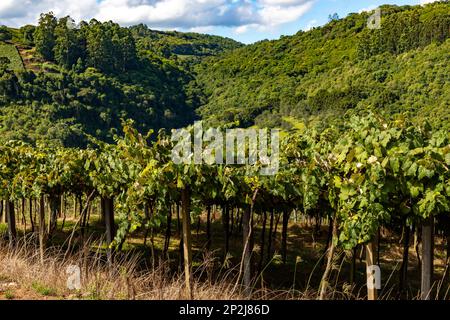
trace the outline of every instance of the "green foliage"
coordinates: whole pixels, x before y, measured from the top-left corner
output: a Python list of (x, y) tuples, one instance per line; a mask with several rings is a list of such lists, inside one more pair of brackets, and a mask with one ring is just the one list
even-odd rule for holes
[(10, 40), (12, 39), (12, 35), (9, 29), (5, 26), (0, 26), (0, 41), (5, 41)]
[(366, 29), (359, 35), (358, 56), (363, 59), (386, 52), (393, 54), (398, 54), (412, 50), (420, 47), (424, 47), (432, 43), (441, 43), (450, 37), (450, 18), (448, 4), (429, 5), (422, 7), (406, 7), (401, 11), (392, 11), (390, 6), (381, 6), (382, 18), (381, 22), (382, 28), (375, 30)]
[(154, 54), (162, 56), (166, 58), (177, 60), (181, 63), (185, 60), (189, 62), (198, 62), (202, 57), (213, 56), (242, 47), (243, 45), (231, 39), (217, 36), (193, 33), (183, 33), (175, 31), (159, 31), (148, 29), (148, 27), (141, 24), (130, 28), (133, 35), (137, 40), (137, 45), (141, 51), (149, 51)]
[(8, 69), (18, 72), (25, 70), (20, 56), (17, 50), (14, 45), (6, 44), (1, 44), (0, 42), (0, 59), (3, 58), (7, 58), (9, 61), (8, 65)]
[(45, 14), (41, 14), (39, 21), (39, 24), (35, 31), (34, 38), (36, 50), (44, 59), (52, 61), (54, 58), (54, 52), (53, 52), (55, 44), (55, 29), (57, 25), (57, 20), (52, 12)]
[[(387, 111), (391, 114), (408, 111), (418, 124), (430, 117), (433, 127), (448, 126), (449, 121), (448, 112), (450, 93), (447, 79), (450, 72), (449, 14), (450, 2), (438, 2), (424, 6), (382, 6), (382, 30), (369, 30), (366, 26), (369, 13), (351, 14), (344, 19), (333, 20), (324, 26), (273, 41), (264, 41), (232, 51), (222, 56), (206, 59), (196, 68), (197, 76), (195, 80), (205, 95), (198, 113), (212, 124), (228, 124), (232, 126), (284, 126), (283, 117), (294, 117), (305, 122), (325, 121), (338, 121), (349, 108), (362, 112), (368, 108)], [(361, 51), (366, 42), (374, 43), (380, 31), (384, 38), (380, 40), (386, 47), (375, 46), (379, 50), (361, 58)], [(409, 40), (393, 51), (386, 46), (400, 45), (404, 38)], [(417, 17), (420, 23), (416, 25), (413, 17)]]
[[(57, 20), (50, 14), (42, 16), (34, 38), (37, 51), (47, 60), (41, 61), (40, 72), (12, 72), (10, 56), (1, 63), (0, 94), (0, 199), (11, 199), (68, 194), (101, 196), (116, 199), (120, 225), (115, 243), (118, 247), (128, 235), (138, 230), (160, 226), (171, 206), (181, 203), (182, 195), (189, 195), (193, 217), (206, 206), (225, 205), (259, 213), (269, 210), (299, 210), (308, 215), (332, 218), (339, 225), (339, 244), (347, 250), (371, 240), (380, 226), (393, 224), (397, 221), (419, 222), (432, 215), (442, 217), (448, 213), (450, 206), (450, 146), (448, 104), (450, 92), (448, 85), (450, 41), (445, 31), (429, 38), (426, 32), (436, 18), (440, 27), (445, 26), (449, 3), (437, 3), (422, 7), (383, 6), (385, 30), (382, 38), (364, 36), (367, 14), (352, 14), (344, 19), (333, 19), (326, 26), (275, 41), (265, 41), (245, 47), (227, 39), (197, 35), (153, 31), (143, 26), (123, 28), (111, 22), (82, 22), (79, 29), (72, 29), (69, 17)], [(228, 128), (235, 126), (280, 126), (294, 129), (283, 134), (279, 172), (272, 176), (257, 175), (263, 165), (198, 165), (174, 163), (171, 158), (173, 142), (163, 130), (153, 136), (157, 129), (187, 126), (196, 117), (194, 110), (199, 107), (199, 112), (208, 122)], [(365, 40), (388, 42), (395, 38), (391, 33), (403, 26), (400, 49), (387, 46), (360, 59)], [(412, 26), (414, 21), (421, 21), (416, 31)], [(117, 136), (118, 128), (124, 131), (123, 137)], [(82, 145), (85, 149), (67, 148)], [(426, 36), (417, 39), (417, 32)], [(221, 53), (218, 57), (203, 57)]]
[(21, 27), (20, 30), (19, 29), (21, 36), (20, 42), (28, 46), (33, 46), (34, 44), (34, 36), (36, 29), (36, 27), (31, 25), (28, 25)]
[(181, 203), (181, 193), (188, 192), (193, 218), (207, 206), (216, 205), (237, 207), (243, 210), (252, 210), (257, 214), (266, 211), (298, 210), (309, 215), (333, 218), (339, 224), (339, 244), (348, 250), (371, 240), (381, 225), (389, 226), (397, 221), (420, 222), (430, 216), (446, 216), (450, 207), (450, 136), (447, 130), (434, 130), (427, 124), (419, 128), (404, 117), (387, 118), (372, 114), (357, 117), (349, 111), (341, 128), (330, 126), (325, 129), (310, 126), (285, 134), (281, 147), (279, 171), (270, 176), (258, 175), (262, 163), (237, 165), (176, 163), (172, 160), (173, 140), (163, 132), (152, 138), (152, 130), (144, 137), (129, 122), (123, 123), (124, 137), (116, 137), (116, 144), (108, 144), (92, 138), (92, 147), (82, 150), (39, 144), (36, 148), (22, 142), (12, 141), (0, 147), (0, 198), (13, 200), (65, 194), (85, 195), (92, 194), (115, 199), (120, 226), (114, 244), (119, 245), (127, 235), (138, 230), (160, 226), (171, 206)]
[(42, 283), (37, 282), (33, 282), (32, 284), (32, 288), (36, 291), (36, 293), (40, 294), (44, 296), (52, 296), (56, 294), (56, 292), (54, 289), (41, 284)]
[(9, 289), (7, 290), (6, 290), (4, 294), (5, 294), (5, 298), (8, 300), (12, 300), (15, 299), (16, 296), (15, 295), (13, 291)]
[[(111, 142), (116, 131), (121, 129), (121, 118), (129, 118), (134, 120), (139, 131), (144, 132), (153, 129), (181, 127), (187, 125), (196, 117), (195, 110), (200, 104), (199, 92), (190, 83), (193, 78), (189, 69), (195, 58), (188, 61), (178, 59), (179, 45), (195, 48), (191, 53), (196, 56), (216, 54), (240, 46), (237, 42), (219, 37), (193, 34), (171, 33), (159, 33), (142, 26), (123, 28), (113, 22), (101, 23), (93, 19), (89, 23), (81, 22), (78, 27), (70, 17), (56, 19), (52, 13), (42, 14), (37, 27), (27, 26), (15, 30), (14, 42), (21, 47), (35, 43), (36, 56), (33, 49), (27, 49), (26, 65), (34, 71), (24, 71), (20, 56), (13, 45), (5, 44), (0, 45), (0, 57), (4, 55), (10, 59), (13, 72), (2, 72), (0, 83), (0, 122), (1, 142), (13, 138), (33, 143), (44, 141), (51, 144), (71, 146), (87, 146), (86, 134)], [(169, 48), (164, 56), (158, 47), (166, 42)]]
[(59, 19), (56, 28), (55, 26), (54, 34), (56, 38), (55, 45), (53, 50), (56, 63), (66, 68), (70, 68), (77, 63), (78, 59), (82, 57), (82, 53), (81, 40), (78, 36), (76, 30), (70, 27), (75, 24), (70, 17), (66, 17), (62, 19)]

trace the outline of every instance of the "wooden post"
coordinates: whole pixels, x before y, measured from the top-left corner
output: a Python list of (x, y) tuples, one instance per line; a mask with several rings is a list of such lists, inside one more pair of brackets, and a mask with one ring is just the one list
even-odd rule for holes
[(167, 255), (169, 250), (170, 244), (171, 231), (172, 221), (172, 212), (171, 207), (167, 214), (167, 222), (165, 238), (163, 252), (163, 257), (165, 258)]
[(405, 220), (404, 227), (403, 249), (403, 255), (402, 264), (400, 268), (399, 294), (402, 295), (406, 289), (407, 285), (408, 265), (409, 256), (410, 234), (410, 229), (408, 225), (407, 225)]
[(337, 242), (338, 232), (338, 223), (336, 218), (330, 220), (330, 226), (332, 229), (330, 233), (330, 244), (326, 251), (327, 255), (327, 263), (320, 283), (319, 294), (319, 300), (323, 300), (326, 299), (329, 285), (329, 278), (332, 268), (335, 249), (335, 239)]
[(268, 239), (267, 254), (267, 258), (266, 256), (267, 261), (270, 261), (272, 257), (272, 246), (273, 234), (274, 216), (274, 211), (273, 208), (270, 214), (270, 221), (268, 233)]
[(7, 199), (6, 204), (6, 212), (8, 227), (8, 231), (9, 241), (10, 245), (14, 245), (17, 236), (16, 227), (14, 204), (14, 202)]
[(31, 232), (34, 232), (35, 230), (34, 220), (33, 215), (33, 202), (31, 198), (29, 200), (29, 215), (31, 226)]
[(289, 219), (290, 213), (286, 210), (283, 211), (282, 230), (282, 246), (281, 250), (283, 263), (286, 264), (287, 258), (287, 235)]
[(259, 275), (262, 277), (261, 271), (262, 272), (264, 260), (265, 237), (267, 220), (267, 212), (264, 210), (262, 213), (262, 226), (260, 240), (260, 258), (258, 266), (258, 275)]
[(43, 194), (40, 198), (39, 213), (39, 236), (40, 256), (41, 264), (43, 265), (44, 264), (44, 260), (45, 240), (45, 201), (44, 196)]
[(192, 263), (191, 240), (191, 234), (190, 203), (190, 191), (186, 188), (183, 189), (181, 194), (182, 208), (182, 217), (183, 239), (183, 248), (185, 279), (185, 292), (187, 299), (193, 300), (193, 290), (192, 267)]
[(431, 216), (426, 219), (422, 227), (422, 254), (421, 277), (421, 300), (430, 300), (432, 282), (433, 278), (434, 243), (434, 229), (434, 218), (435, 217)]
[(100, 218), (99, 220), (101, 224), (104, 224), (105, 222), (105, 201), (103, 197), (101, 197), (100, 200)]
[(252, 210), (251, 208), (250, 208), (243, 210), (243, 244), (244, 248), (243, 253), (243, 274), (244, 294), (249, 297), (251, 296), (251, 279), (252, 275), (251, 268), (252, 243)]
[(207, 242), (206, 249), (209, 251), (211, 247), (211, 206), (208, 206), (207, 209), (207, 223), (206, 228)]
[[(375, 256), (376, 249), (377, 245), (377, 240), (375, 239), (366, 245), (366, 270), (369, 271), (369, 267), (376, 265)], [(377, 300), (378, 296), (378, 292), (375, 286), (373, 287), (368, 287), (368, 300)], [(367, 278), (369, 281), (373, 281), (373, 275), (367, 273)]]
[(115, 235), (114, 212), (114, 199), (112, 198), (102, 198), (102, 214), (104, 218), (106, 229), (106, 242), (108, 247), (107, 248), (107, 255), (108, 263), (112, 264), (112, 251), (110, 247), (111, 244), (114, 239)]
[(50, 215), (48, 229), (48, 233), (51, 239), (51, 236), (56, 229), (58, 216), (60, 213), (60, 200), (59, 196), (52, 195), (49, 199), (50, 205)]
[(229, 209), (227, 205), (223, 205), (225, 206), (222, 206), (222, 216), (224, 232), (225, 243), (224, 252), (224, 262), (226, 259), (227, 255), (229, 251)]
[(8, 201), (6, 201), (8, 200), (4, 201), (4, 211), (3, 209), (4, 213), (2, 219), (2, 223), (3, 223), (7, 224), (8, 222), (7, 204)]

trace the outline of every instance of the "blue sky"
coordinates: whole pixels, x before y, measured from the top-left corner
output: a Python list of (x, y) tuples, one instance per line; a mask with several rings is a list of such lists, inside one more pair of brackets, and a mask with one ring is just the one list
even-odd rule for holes
[(0, 0), (0, 25), (17, 26), (36, 23), (40, 13), (52, 11), (59, 17), (70, 15), (76, 20), (88, 20), (95, 18), (101, 21), (113, 20), (125, 26), (143, 23), (154, 29), (168, 30), (191, 31), (220, 35), (230, 37), (245, 43), (250, 43), (265, 39), (275, 39), (283, 35), (292, 35), (301, 29), (304, 30), (327, 23), (329, 14), (337, 13), (341, 17), (345, 17), (348, 13), (377, 8), (381, 4), (413, 5), (422, 4), (434, 0), (375, 0), (371, 1), (355, 0)]
[(372, 1), (350, 0), (317, 0), (309, 11), (294, 21), (279, 26), (271, 30), (260, 30), (255, 29), (250, 32), (240, 34), (228, 28), (217, 28), (214, 33), (233, 38), (244, 43), (250, 43), (264, 39), (276, 39), (283, 35), (291, 35), (296, 33), (300, 30), (306, 30), (312, 27), (326, 24), (328, 21), (328, 15), (336, 13), (341, 17), (345, 17), (348, 13), (359, 12), (363, 10), (374, 9), (383, 4), (410, 5), (415, 5), (431, 1), (409, 0), (378, 0)]

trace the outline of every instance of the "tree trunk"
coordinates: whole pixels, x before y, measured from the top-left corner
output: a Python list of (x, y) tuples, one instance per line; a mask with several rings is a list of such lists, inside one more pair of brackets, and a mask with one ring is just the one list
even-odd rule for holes
[(4, 210), (2, 211), (4, 211), (3, 218), (2, 222), (6, 224), (8, 223), (7, 205), (7, 200), (2, 203), (4, 203), (3, 206)]
[(243, 211), (243, 244), (244, 248), (243, 253), (243, 277), (244, 293), (247, 297), (251, 297), (251, 280), (252, 276), (251, 267), (252, 243), (252, 209), (250, 208)]
[(320, 300), (324, 300), (326, 298), (329, 284), (329, 277), (331, 272), (333, 261), (335, 249), (335, 241), (337, 241), (337, 236), (338, 228), (336, 219), (332, 219), (334, 220), (330, 220), (330, 224), (332, 224), (332, 237), (330, 245), (328, 249), (327, 262), (327, 264), (323, 275), (321, 280), (319, 294), (319, 298)]
[(172, 212), (170, 209), (169, 212), (167, 214), (167, 223), (166, 230), (164, 247), (163, 252), (163, 257), (165, 257), (167, 256), (170, 244), (171, 231), (172, 217)]
[(277, 235), (278, 231), (278, 227), (281, 216), (281, 214), (279, 214), (276, 219), (275, 228), (273, 234), (272, 232), (273, 241), (272, 239), (273, 247), (274, 248), (275, 248)]
[(449, 261), (450, 259), (450, 234), (446, 235), (446, 260)]
[(355, 285), (356, 281), (356, 262), (357, 250), (358, 246), (357, 246), (352, 249), (350, 268), (350, 273), (349, 282), (352, 286)]
[(422, 264), (420, 255), (419, 250), (419, 245), (421, 241), (420, 227), (418, 225), (413, 228), (414, 230), (414, 249), (416, 253), (417, 260), (418, 266), (417, 264), (417, 269), (420, 270)]
[(381, 233), (381, 229), (379, 226), (377, 233), (377, 240), (376, 247), (377, 251), (376, 264), (379, 265), (380, 265), (380, 258), (381, 240), (382, 240)]
[(206, 249), (209, 251), (211, 247), (211, 206), (208, 206), (207, 211), (207, 219), (206, 230), (207, 240)]
[[(366, 245), (366, 270), (369, 271), (369, 267), (376, 265), (376, 258), (375, 253), (376, 255), (377, 240), (375, 239)], [(376, 287), (374, 286), (371, 288), (368, 287), (368, 300), (377, 300), (378, 296), (378, 292)], [(367, 272), (366, 276), (371, 279), (373, 275), (372, 275)]]
[(287, 237), (289, 218), (290, 215), (288, 211), (286, 210), (284, 211), (283, 212), (282, 231), (282, 246), (281, 250), (282, 258), (283, 263), (285, 264), (287, 260)]
[(235, 224), (234, 221), (235, 221), (234, 214), (234, 210), (235, 209), (231, 208), (231, 215), (229, 212), (229, 215), (231, 223), (229, 231), (229, 237), (232, 237), (233, 233), (234, 225)]
[(272, 244), (273, 234), (274, 216), (274, 210), (272, 210), (270, 216), (269, 230), (268, 237), (267, 256), (267, 261), (271, 261), (270, 260), (272, 257)]
[(237, 213), (239, 217), (239, 221), (238, 232), (241, 233), (242, 233), (243, 223), (243, 213), (238, 209)]
[(104, 205), (103, 208), (104, 212), (103, 213), (105, 221), (106, 233), (107, 255), (108, 263), (112, 263), (113, 261), (112, 250), (110, 246), (113, 241), (115, 237), (115, 233), (114, 212), (114, 199), (112, 198), (103, 198), (102, 201)]
[(77, 215), (77, 210), (78, 200), (78, 196), (75, 195), (74, 198), (73, 214), (73, 219), (75, 219)]
[(407, 282), (408, 264), (409, 256), (410, 234), (410, 228), (406, 225), (406, 221), (405, 220), (404, 229), (403, 254), (402, 264), (400, 270), (399, 289), (399, 293), (402, 297), (407, 286)]
[(60, 202), (59, 207), (60, 208), (59, 213), (59, 218), (62, 218), (65, 213), (65, 208), (66, 210), (65, 203), (65, 197), (63, 193), (60, 197), (59, 202)]
[(15, 244), (17, 235), (16, 226), (15, 213), (14, 202), (7, 199), (6, 204), (6, 212), (8, 227), (8, 232), (9, 242), (12, 247)]
[(182, 213), (183, 235), (183, 244), (184, 260), (185, 282), (185, 292), (186, 298), (191, 300), (194, 298), (193, 293), (192, 263), (191, 240), (191, 232), (190, 225), (191, 227), (190, 212), (190, 192), (187, 188), (183, 189), (181, 194), (182, 206)]
[(180, 236), (181, 234), (181, 227), (182, 229), (181, 225), (180, 212), (180, 208), (179, 204), (176, 205), (177, 221), (177, 236)]
[(201, 224), (201, 217), (200, 214), (197, 218), (196, 233), (197, 238), (198, 240)]
[(184, 245), (183, 236), (181, 235), (179, 243), (179, 269), (181, 273), (184, 269)]
[(33, 215), (33, 204), (32, 206), (33, 202), (31, 198), (29, 200), (29, 214), (31, 226), (31, 232), (34, 232), (35, 231), (35, 227)]
[(65, 226), (67, 210), (65, 196), (61, 196), (61, 200), (60, 207), (61, 208), (60, 213), (62, 216), (61, 231), (63, 231)]
[(105, 223), (105, 201), (103, 197), (101, 197), (100, 200), (100, 224), (104, 225)]
[(60, 207), (60, 201), (58, 196), (54, 196), (50, 197), (50, 219), (48, 229), (48, 234), (51, 236), (56, 229), (57, 225), (57, 220), (60, 210), (59, 205)]
[(22, 225), (24, 225), (24, 229), (26, 232), (26, 226), (25, 209), (25, 200), (23, 197), (21, 200), (21, 211)]
[(44, 262), (45, 240), (46, 236), (45, 221), (45, 201), (44, 196), (43, 194), (40, 198), (39, 211), (39, 237), (40, 257), (41, 263), (43, 266)]
[(229, 214), (228, 207), (226, 204), (223, 208), (223, 214), (222, 216), (223, 220), (223, 224), (225, 241), (224, 256), (224, 260), (225, 260), (229, 251)]
[[(320, 233), (321, 229), (321, 220), (319, 215), (318, 212), (315, 216), (315, 220), (314, 233), (315, 236), (319, 237), (321, 232)], [(283, 218), (284, 219), (284, 215)], [(282, 221), (284, 222), (284, 220)]]
[(430, 300), (431, 293), (431, 289), (433, 278), (433, 261), (434, 257), (433, 253), (434, 249), (433, 237), (434, 229), (434, 217), (432, 216), (426, 219), (422, 227), (422, 253), (421, 288), (421, 300)]
[(261, 234), (260, 243), (260, 258), (258, 268), (258, 274), (261, 274), (264, 261), (264, 257), (265, 241), (266, 226), (267, 220), (267, 214), (264, 210), (263, 213), (263, 217)]
[(321, 260), (321, 265), (322, 267), (325, 261), (325, 257), (329, 249), (330, 245), (331, 241), (332, 243), (333, 231), (333, 219), (330, 217), (326, 243), (324, 252), (323, 252)]

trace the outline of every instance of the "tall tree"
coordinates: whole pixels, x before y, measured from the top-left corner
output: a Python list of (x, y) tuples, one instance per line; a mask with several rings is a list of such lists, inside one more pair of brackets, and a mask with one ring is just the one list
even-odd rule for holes
[(54, 12), (50, 12), (46, 14), (41, 14), (39, 21), (38, 27), (36, 29), (34, 37), (36, 48), (36, 50), (44, 59), (52, 61), (54, 58), (55, 36), (55, 30), (57, 26), (57, 20), (53, 13)]
[(78, 59), (82, 57), (83, 48), (78, 38), (78, 34), (75, 28), (75, 24), (73, 20), (68, 15), (67, 17), (60, 19), (55, 29), (55, 42), (54, 53), (55, 61), (60, 65), (66, 68), (70, 68), (72, 65), (76, 64)]

